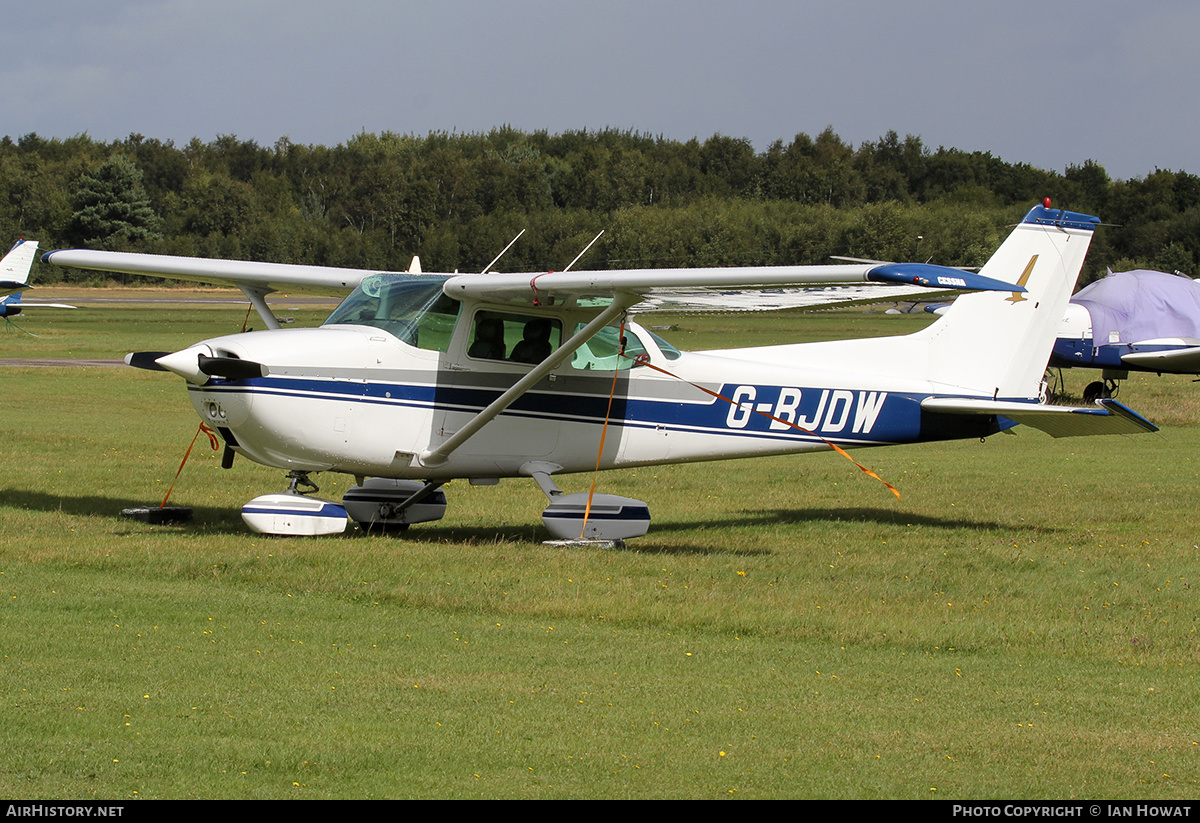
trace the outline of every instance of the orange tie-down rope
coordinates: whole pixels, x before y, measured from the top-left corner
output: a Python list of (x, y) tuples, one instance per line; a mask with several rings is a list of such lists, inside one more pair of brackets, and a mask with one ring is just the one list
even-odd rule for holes
[(215, 432), (202, 421), (185, 454), (178, 470), (160, 506), (160, 509), (166, 507), (167, 502), (180, 475), (201, 432), (207, 433), (210, 443), (210, 445), (214, 451), (218, 450), (220, 445)]
[[(614, 373), (604, 420), (597, 457), (596, 466), (588, 496), (579, 540), (583, 540), (588, 522), (604, 448), (610, 415), (620, 369), (614, 368)], [(623, 318), (619, 326), (618, 341), (618, 357), (624, 357), (624, 334), (625, 322)]]
[[(751, 407), (742, 406), (731, 399), (711, 390), (678, 376), (645, 360), (637, 360), (640, 364), (674, 379), (679, 380), (713, 397), (744, 409), (748, 408), (757, 414), (815, 437), (848, 460), (869, 476), (881, 483), (899, 499), (901, 498), (899, 491), (873, 471), (855, 460), (841, 447), (810, 430), (789, 421)], [(627, 357), (622, 351), (622, 356)]]
[[(845, 450), (836, 444), (807, 429), (792, 422), (754, 408), (750, 406), (749, 411), (815, 437), (852, 463), (864, 473), (881, 483), (900, 500), (902, 496), (897, 489), (874, 472), (857, 461)], [(624, 321), (622, 321), (619, 332), (620, 345), (617, 356), (633, 360), (642, 365), (667, 376), (685, 383), (713, 397), (741, 408), (747, 408), (727, 397), (697, 384), (651, 363), (642, 357), (632, 358), (624, 353)], [(586, 506), (580, 538), (584, 539), (604, 446), (619, 369), (614, 369), (613, 381), (603, 426), (596, 466)]]

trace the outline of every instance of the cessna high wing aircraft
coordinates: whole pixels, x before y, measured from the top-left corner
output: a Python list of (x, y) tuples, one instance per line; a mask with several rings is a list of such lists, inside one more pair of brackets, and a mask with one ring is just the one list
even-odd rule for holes
[[(1040, 403), (1049, 352), (1098, 219), (1048, 207), (1032, 208), (979, 274), (921, 264), (865, 264), (738, 269), (685, 269), (470, 275), (392, 273), (72, 250), (50, 252), (44, 259), (57, 265), (238, 284), (271, 329), (209, 339), (179, 352), (132, 354), (127, 362), (180, 374), (199, 417), (221, 433), (229, 462), (235, 453), (291, 473), (291, 490), (257, 498), (242, 509), (251, 529), (278, 534), (341, 532), (350, 516), (361, 523), (398, 526), (441, 518), (446, 506), (441, 486), (454, 478), (489, 485), (504, 477), (532, 477), (551, 500), (542, 520), (561, 539), (618, 540), (643, 535), (650, 525), (647, 504), (613, 495), (563, 494), (551, 477), (560, 473), (988, 436), (1023, 422), (1057, 436), (1154, 431), (1155, 426), (1111, 399), (1085, 409)], [(962, 296), (931, 327), (907, 336), (687, 353), (628, 319), (633, 307), (684, 291), (801, 288), (859, 287), (868, 283), (979, 291)], [(320, 328), (280, 330), (263, 297), (283, 288), (351, 292)], [(339, 504), (312, 497), (309, 472), (344, 472), (358, 479)]]

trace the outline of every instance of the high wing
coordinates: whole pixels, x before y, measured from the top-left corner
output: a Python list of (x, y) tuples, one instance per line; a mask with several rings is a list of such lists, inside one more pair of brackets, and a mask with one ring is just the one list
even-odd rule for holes
[[(743, 308), (778, 308), (895, 299), (917, 293), (951, 290), (1025, 291), (1022, 287), (958, 269), (930, 265), (867, 262), (855, 264), (738, 268), (691, 268), (469, 275), (452, 276), (444, 290), (449, 297), (481, 299), (490, 302), (535, 302), (545, 305), (636, 296), (642, 310), (696, 308), (728, 310)], [(317, 266), (85, 250), (56, 250), (43, 255), (43, 261), (66, 267), (238, 286), (248, 297), (271, 328), (279, 326), (262, 298), (275, 291), (344, 295), (372, 275), (400, 273)], [(753, 292), (753, 296), (729, 294), (730, 290)], [(420, 272), (417, 258), (409, 272)]]
[[(233, 285), (239, 288), (255, 308), (269, 329), (277, 329), (282, 326), (265, 301), (266, 294), (283, 291), (343, 296), (352, 290), (366, 277), (389, 272), (308, 265), (198, 258), (149, 254), (69, 249), (47, 252), (42, 261), (66, 267), (117, 273), (144, 275), (221, 285)], [(410, 272), (420, 272), (419, 260), (414, 256)]]
[(76, 249), (49, 251), (43, 255), (43, 261), (64, 267), (118, 273), (154, 276), (209, 284), (247, 286), (267, 293), (283, 290), (344, 296), (366, 277), (380, 272), (370, 270), (274, 263)]
[(962, 270), (925, 264), (852, 264), (739, 268), (685, 268), (603, 271), (555, 272), (528, 274), (459, 275), (447, 281), (444, 291), (450, 297), (502, 302), (536, 303), (546, 305), (611, 298), (617, 295), (637, 298), (650, 308), (676, 308), (698, 295), (706, 295), (707, 308), (728, 308), (740, 301), (721, 300), (720, 292), (733, 289), (748, 290), (808, 289), (817, 292), (811, 302), (787, 305), (819, 305), (843, 300), (890, 299), (917, 291), (976, 290), (1023, 292), (1023, 287)]

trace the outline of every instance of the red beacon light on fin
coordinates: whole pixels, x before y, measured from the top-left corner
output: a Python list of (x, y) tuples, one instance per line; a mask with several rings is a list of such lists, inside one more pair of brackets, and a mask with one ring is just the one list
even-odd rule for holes
[(1052, 207), (1052, 199), (1049, 197), (1045, 197), (1042, 202), (1044, 208), (1049, 209)]

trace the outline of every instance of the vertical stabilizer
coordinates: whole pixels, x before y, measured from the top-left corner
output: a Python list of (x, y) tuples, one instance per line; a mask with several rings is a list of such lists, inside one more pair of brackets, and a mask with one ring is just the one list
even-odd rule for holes
[(1026, 293), (981, 292), (960, 296), (937, 323), (911, 337), (928, 343), (928, 379), (943, 390), (1002, 399), (1036, 399), (1058, 328), (1077, 280), (1098, 219), (1092, 216), (1037, 206), (1028, 213), (979, 273), (985, 276), (1024, 286)]
[(36, 241), (26, 241), (22, 239), (18, 241), (0, 261), (0, 296), (8, 294), (26, 287), (30, 270), (35, 256), (38, 245)]

